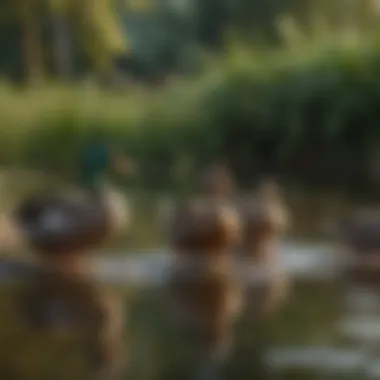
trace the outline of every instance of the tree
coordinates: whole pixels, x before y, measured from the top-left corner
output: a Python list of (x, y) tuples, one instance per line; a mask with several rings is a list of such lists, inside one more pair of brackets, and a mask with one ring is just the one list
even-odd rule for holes
[(72, 75), (73, 70), (72, 43), (72, 33), (69, 15), (70, 8), (73, 4), (68, 0), (49, 0), (49, 6), (52, 34), (53, 36), (52, 41), (53, 45), (52, 47), (56, 71), (59, 78), (63, 79), (68, 78)]
[(16, 26), (19, 26), (21, 39), (20, 43), (23, 62), (24, 72), (27, 80), (32, 81), (40, 80), (44, 74), (44, 64), (42, 42), (42, 32), (41, 28), (42, 24), (41, 15), (41, 11), (43, 4), (41, 0), (7, 0), (13, 2), (14, 8), (9, 11), (14, 12)]

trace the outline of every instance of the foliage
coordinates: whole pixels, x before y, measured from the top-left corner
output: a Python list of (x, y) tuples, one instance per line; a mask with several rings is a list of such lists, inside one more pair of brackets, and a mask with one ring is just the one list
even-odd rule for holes
[(181, 81), (156, 94), (135, 86), (129, 93), (104, 93), (90, 87), (46, 87), (22, 93), (3, 87), (0, 92), (0, 110), (3, 117), (0, 162), (26, 164), (53, 170), (75, 165), (75, 156), (83, 142), (94, 127), (103, 127), (107, 134), (141, 162), (144, 183), (151, 185), (169, 183), (180, 179), (175, 179), (179, 160), (190, 162), (194, 169), (208, 160), (223, 156), (230, 160), (242, 178), (251, 178), (255, 175), (281, 170), (302, 180), (310, 180), (311, 172), (317, 181), (351, 183), (346, 181), (369, 182), (369, 164), (380, 137), (378, 104), (380, 100), (380, 86), (378, 82), (380, 67), (380, 55), (377, 44), (362, 44), (336, 47), (332, 44), (295, 51), (258, 52), (254, 54), (230, 49), (230, 59), (212, 65), (212, 72), (199, 77)]
[(259, 42), (271, 45), (286, 42), (281, 26), (284, 18), (291, 21), (300, 34), (311, 35), (323, 27), (334, 33), (357, 34), (372, 32), (378, 28), (379, 13), (371, 0), (353, 0), (349, 2), (318, 0), (253, 0), (53, 0), (4, 0), (0, 6), (0, 73), (17, 77), (22, 74), (31, 80), (35, 76), (57, 75), (61, 77), (90, 72), (111, 79), (116, 67), (140, 79), (164, 77), (170, 72), (184, 73), (198, 69), (201, 61), (203, 48), (219, 52), (224, 50), (227, 36), (232, 32), (247, 42)]

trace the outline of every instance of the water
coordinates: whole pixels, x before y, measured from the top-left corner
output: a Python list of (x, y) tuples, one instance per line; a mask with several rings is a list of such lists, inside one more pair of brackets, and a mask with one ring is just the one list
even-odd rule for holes
[[(308, 239), (320, 241), (334, 217), (351, 206), (339, 197), (293, 194), (293, 200), (289, 199), (296, 223), (292, 234), (295, 240), (282, 243), (279, 254), (279, 262), (294, 280), (291, 292), (283, 308), (274, 316), (259, 321), (246, 315), (236, 328), (235, 351), (228, 369), (228, 379), (295, 380), (325, 379), (329, 380), (379, 378), (380, 363), (377, 359), (380, 325), (377, 321), (380, 310), (380, 300), (368, 294), (348, 297), (348, 293), (339, 280), (339, 262), (334, 254), (334, 247), (326, 243), (309, 243)], [(176, 372), (180, 367), (181, 357), (188, 343), (174, 333), (164, 309), (165, 295), (163, 289), (170, 265), (170, 258), (165, 249), (135, 250), (135, 247), (153, 247), (162, 244), (162, 233), (156, 219), (137, 212), (137, 218), (128, 237), (128, 251), (120, 250), (110, 251), (94, 259), (94, 270), (101, 279), (133, 290), (132, 302), (128, 300), (130, 334), (129, 341), (132, 352), (130, 380), (175, 380), (184, 378)], [(15, 267), (0, 265), (0, 280), (6, 281)], [(360, 307), (348, 307), (357, 303), (357, 297), (362, 302)]]
[[(168, 253), (165, 249), (159, 249), (155, 250), (142, 250), (135, 253), (130, 252), (126, 256), (117, 251), (110, 252), (95, 258), (95, 266), (96, 270), (100, 276), (111, 282), (121, 283), (127, 282), (156, 285), (165, 281), (165, 277), (170, 269), (170, 257)], [(279, 257), (279, 265), (288, 273), (293, 277), (310, 279), (315, 278), (320, 280), (332, 278), (336, 272), (338, 263), (335, 255), (333, 246), (326, 244), (317, 244), (309, 245), (305, 243), (284, 242), (280, 247), (278, 255)]]
[[(354, 374), (357, 380), (367, 378), (379, 378), (380, 360), (377, 359), (377, 344), (380, 340), (380, 321), (377, 317), (380, 307), (380, 299), (376, 295), (349, 292), (341, 286), (339, 279), (339, 263), (334, 255), (334, 248), (327, 244), (315, 244), (284, 242), (279, 249), (279, 261), (294, 281), (292, 291), (284, 307), (270, 320), (258, 323), (248, 317), (241, 326), (237, 326), (236, 341), (237, 353), (232, 365), (233, 373), (238, 372), (234, 366), (238, 366), (240, 371), (247, 366), (242, 375), (241, 380), (257, 375), (258, 368), (250, 368), (249, 363), (255, 360), (255, 366), (266, 368), (260, 378), (294, 379), (298, 373), (302, 380), (311, 378), (326, 379), (351, 379)], [(170, 256), (164, 249), (130, 252), (126, 255), (119, 252), (108, 252), (94, 259), (94, 272), (106, 282), (138, 289), (137, 306), (131, 310), (135, 333), (132, 345), (141, 345), (141, 340), (146, 341), (147, 346), (141, 349), (141, 357), (150, 356), (161, 362), (149, 377), (155, 380), (168, 362), (168, 358), (162, 355), (161, 341), (166, 340), (166, 336), (160, 336), (161, 332), (170, 330), (162, 311), (163, 294), (162, 289), (170, 268)], [(1, 266), (0, 278), (5, 281), (13, 271), (23, 270), (22, 266), (17, 268), (5, 264)], [(134, 378), (143, 380), (141, 362), (135, 364)], [(262, 329), (262, 336), (258, 339), (257, 328)], [(239, 347), (245, 338), (247, 340), (246, 347)], [(255, 357), (260, 350), (260, 365)], [(184, 344), (174, 340), (173, 347)]]
[[(267, 347), (261, 359), (262, 365), (266, 368), (264, 377), (272, 375), (281, 378), (290, 378), (300, 371), (305, 374), (302, 378), (306, 380), (311, 376), (322, 379), (327, 378), (331, 380), (350, 378), (354, 375), (359, 379), (368, 378), (380, 378), (380, 362), (375, 355), (378, 342), (380, 347), (380, 321), (377, 317), (380, 307), (380, 298), (372, 294), (355, 294), (341, 287), (339, 280), (339, 263), (334, 255), (334, 247), (327, 244), (313, 244), (284, 242), (279, 251), (279, 260), (282, 266), (294, 280), (293, 290), (286, 305), (265, 328), (270, 332), (265, 339)], [(164, 285), (170, 266), (170, 258), (167, 252), (163, 249), (154, 251), (144, 251), (126, 256), (116, 254), (112, 257), (96, 259), (99, 276), (108, 282), (136, 284), (140, 287), (155, 288)], [(253, 322), (249, 328), (255, 329)]]
[[(293, 378), (298, 373), (304, 373), (303, 379), (313, 378), (328, 379), (349, 379), (380, 378), (380, 360), (376, 355), (380, 346), (380, 298), (376, 294), (353, 292), (343, 288), (339, 281), (339, 263), (334, 255), (334, 248), (327, 244), (313, 244), (284, 242), (279, 251), (280, 263), (294, 280), (293, 291), (286, 305), (265, 329), (270, 331), (266, 339), (267, 348), (261, 360), (265, 369), (266, 377), (270, 378), (270, 374), (278, 378)], [(108, 281), (121, 282), (148, 287), (158, 287), (164, 284), (169, 269), (170, 257), (164, 250), (142, 252), (126, 257), (118, 254), (111, 258), (96, 258), (97, 264), (101, 269), (98, 274)]]

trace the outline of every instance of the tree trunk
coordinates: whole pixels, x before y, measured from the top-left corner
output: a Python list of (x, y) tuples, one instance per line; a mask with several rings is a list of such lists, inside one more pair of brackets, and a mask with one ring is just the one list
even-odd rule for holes
[(24, 71), (27, 81), (32, 82), (36, 82), (42, 79), (44, 71), (43, 56), (42, 41), (41, 24), (38, 13), (38, 7), (36, 3), (34, 3), (29, 6), (21, 2), (19, 10), (19, 21), (21, 32), (21, 47)]
[(55, 65), (56, 70), (57, 74), (60, 79), (68, 79), (71, 77), (73, 69), (72, 64), (72, 56), (71, 43), (70, 26), (65, 16), (60, 14), (54, 14), (52, 18), (53, 42), (53, 49)]

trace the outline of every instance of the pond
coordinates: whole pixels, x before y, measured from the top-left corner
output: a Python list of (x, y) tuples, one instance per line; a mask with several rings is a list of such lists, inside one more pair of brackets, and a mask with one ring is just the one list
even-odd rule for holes
[[(281, 310), (274, 316), (261, 320), (244, 314), (235, 327), (234, 349), (224, 372), (226, 379), (290, 379), (294, 380), (331, 379), (351, 379), (378, 378), (377, 348), (375, 343), (380, 326), (377, 322), (377, 311), (361, 310), (359, 320), (356, 312), (349, 311), (345, 300), (348, 292), (339, 280), (332, 251), (330, 228), (334, 220), (353, 206), (352, 202), (340, 195), (294, 193), (288, 197), (294, 220), (290, 241), (284, 242), (279, 253), (281, 263), (294, 279), (289, 297)], [(185, 379), (191, 368), (186, 360), (190, 344), (171, 324), (165, 309), (165, 291), (163, 286), (168, 265), (168, 256), (164, 249), (153, 249), (163, 246), (162, 229), (157, 213), (162, 198), (152, 197), (140, 198), (134, 203), (135, 218), (131, 228), (125, 236), (95, 260), (99, 276), (103, 276), (106, 281), (122, 287), (126, 294), (128, 342), (131, 352), (130, 370), (126, 378), (136, 380), (158, 380)]]
[[(338, 280), (336, 262), (331, 248), (328, 244), (310, 245), (285, 242), (280, 249), (280, 260), (294, 280), (288, 300), (277, 314), (268, 319), (260, 320), (249, 315), (243, 315), (236, 325), (234, 350), (225, 370), (226, 379), (325, 379), (363, 379), (369, 371), (375, 372), (376, 362), (372, 348), (374, 337), (379, 339), (380, 325), (371, 312), (361, 308), (359, 318), (356, 311), (352, 311), (352, 303), (346, 300), (349, 293)], [(133, 331), (130, 342), (133, 354), (132, 369), (133, 379), (182, 379), (188, 371), (183, 361), (188, 342), (173, 329), (165, 312), (165, 294), (163, 286), (169, 260), (164, 250), (133, 254), (126, 258), (119, 255), (112, 258), (98, 258), (99, 270), (108, 281), (119, 283), (129, 283), (131, 288), (137, 289), (137, 294), (130, 305), (130, 325)], [(374, 305), (373, 299), (369, 304)]]
[[(271, 318), (259, 320), (249, 315), (243, 315), (236, 325), (234, 348), (225, 370), (225, 379), (325, 379), (364, 379), (367, 371), (374, 370), (376, 355), (371, 346), (374, 338), (379, 338), (380, 325), (376, 319), (361, 314), (357, 321), (346, 319), (351, 316), (344, 298), (347, 292), (334, 277), (335, 270), (330, 271), (331, 276), (326, 276), (326, 270), (333, 265), (328, 246), (311, 246), (287, 243), (281, 248), (281, 259), (294, 279), (292, 290), (287, 301), (279, 312)], [(125, 302), (128, 315), (126, 323), (131, 354), (130, 370), (126, 379), (146, 380), (185, 379), (190, 370), (188, 362), (190, 342), (184, 337), (172, 325), (166, 311), (166, 300), (164, 287), (168, 258), (164, 251), (129, 253), (128, 257), (120, 255), (97, 258), (98, 272), (109, 282), (114, 282), (116, 287), (121, 287), (125, 293)], [(135, 268), (128, 272), (128, 268)]]

